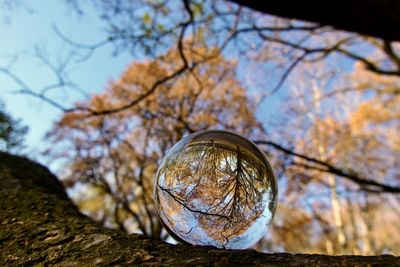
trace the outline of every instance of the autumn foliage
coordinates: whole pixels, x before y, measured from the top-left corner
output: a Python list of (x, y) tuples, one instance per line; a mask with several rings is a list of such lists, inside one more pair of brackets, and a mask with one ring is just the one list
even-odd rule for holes
[[(82, 186), (87, 192), (76, 200), (85, 212), (108, 225), (115, 225), (127, 232), (139, 230), (148, 237), (157, 238), (167, 238), (155, 213), (152, 197), (154, 175), (158, 165), (168, 149), (186, 134), (202, 129), (217, 128), (233, 129), (247, 135), (253, 130), (256, 123), (254, 116), (254, 107), (246, 95), (246, 92), (235, 77), (234, 68), (235, 63), (222, 57), (218, 56), (190, 72), (164, 83), (156, 91), (143, 101), (131, 108), (111, 115), (92, 116), (89, 112), (81, 111), (65, 114), (51, 134), (55, 141), (62, 143), (66, 146), (64, 150), (56, 150), (69, 160), (64, 182), (69, 187)], [(88, 103), (79, 103), (80, 107), (88, 105), (90, 109), (98, 111), (107, 110), (123, 105), (141, 95), (158, 80), (167, 76), (177, 68), (179, 57), (176, 50), (172, 50), (153, 61), (135, 62), (129, 67), (118, 81), (111, 82), (104, 93), (93, 96)], [(206, 47), (201, 47), (195, 51), (186, 51), (188, 59), (193, 60), (200, 55), (214, 52)]]

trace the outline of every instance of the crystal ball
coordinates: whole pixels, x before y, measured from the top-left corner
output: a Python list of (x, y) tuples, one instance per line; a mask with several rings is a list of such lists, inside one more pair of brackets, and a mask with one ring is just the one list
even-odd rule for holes
[(154, 197), (157, 213), (162, 223), (173, 238), (182, 243), (230, 249), (245, 249), (257, 243), (266, 233), (275, 211), (276, 205), (277, 187), (273, 172), (264, 153), (253, 143), (241, 135), (232, 132), (219, 130), (209, 130), (196, 132), (183, 138), (171, 148), (163, 159), (156, 176), (154, 187)]

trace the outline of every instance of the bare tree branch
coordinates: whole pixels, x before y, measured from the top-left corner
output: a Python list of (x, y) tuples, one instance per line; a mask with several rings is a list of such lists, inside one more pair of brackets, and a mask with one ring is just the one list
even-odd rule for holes
[(351, 173), (347, 171), (334, 166), (327, 162), (311, 157), (298, 153), (271, 141), (255, 140), (254, 143), (264, 145), (270, 146), (289, 155), (302, 159), (317, 165), (318, 166), (307, 165), (307, 167), (315, 170), (323, 172), (330, 173), (337, 175), (351, 181), (359, 185), (363, 188), (372, 190), (377, 191), (391, 193), (400, 193), (400, 187), (397, 187), (386, 184), (380, 183), (374, 180), (368, 179), (364, 177), (361, 177), (354, 173)]

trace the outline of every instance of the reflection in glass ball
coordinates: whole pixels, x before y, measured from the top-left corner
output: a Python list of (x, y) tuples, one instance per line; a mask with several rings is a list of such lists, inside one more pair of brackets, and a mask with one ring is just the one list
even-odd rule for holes
[(270, 166), (264, 154), (249, 140), (237, 134), (231, 132), (218, 130), (210, 130), (197, 132), (182, 139), (169, 150), (158, 170), (155, 182), (155, 202), (159, 217), (170, 234), (180, 242), (196, 245), (207, 245), (230, 249), (242, 249), (250, 247), (266, 234), (267, 228), (272, 219), (276, 205), (277, 185)]

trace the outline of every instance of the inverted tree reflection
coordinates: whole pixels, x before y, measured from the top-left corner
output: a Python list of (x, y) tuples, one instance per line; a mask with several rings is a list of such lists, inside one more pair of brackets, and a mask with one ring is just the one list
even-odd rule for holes
[(181, 241), (203, 245), (211, 245), (219, 247), (238, 248), (247, 247), (256, 237), (253, 228), (257, 227), (266, 228), (272, 216), (274, 205), (269, 203), (273, 200), (274, 187), (272, 175), (262, 156), (255, 153), (239, 143), (226, 141), (218, 139), (199, 140), (191, 142), (182, 148), (170, 153), (160, 169), (156, 192), (160, 203), (161, 217), (166, 225)]

